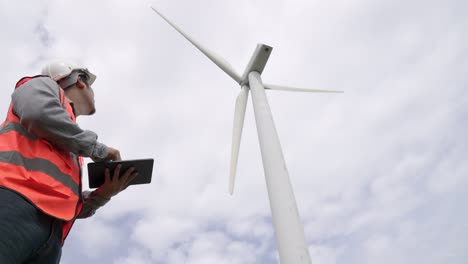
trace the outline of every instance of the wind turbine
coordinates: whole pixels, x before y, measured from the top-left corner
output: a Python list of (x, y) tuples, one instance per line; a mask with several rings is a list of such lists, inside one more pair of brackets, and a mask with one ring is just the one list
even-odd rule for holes
[(237, 98), (235, 105), (230, 171), (229, 192), (233, 193), (239, 150), (249, 90), (252, 90), (252, 98), (264, 170), (267, 186), (280, 261), (283, 264), (310, 264), (311, 260), (305, 239), (303, 226), (300, 220), (296, 203), (278, 136), (266, 96), (265, 89), (301, 92), (317, 92), (338, 93), (342, 91), (336, 91), (298, 88), (277, 85), (263, 84), (261, 75), (273, 48), (263, 44), (258, 44), (242, 76), (241, 76), (223, 59), (203, 46), (188, 35), (156, 9), (151, 7), (155, 12), (184, 37), (241, 86), (241, 90)]

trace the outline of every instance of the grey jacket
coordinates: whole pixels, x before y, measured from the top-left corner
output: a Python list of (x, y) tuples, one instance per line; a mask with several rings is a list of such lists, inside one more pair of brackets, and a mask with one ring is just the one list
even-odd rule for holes
[[(96, 158), (105, 158), (108, 153), (107, 146), (97, 141), (98, 137), (97, 134), (91, 131), (82, 129), (75, 123), (71, 119), (69, 115), (60, 103), (59, 86), (55, 81), (48, 77), (37, 77), (27, 82), (13, 92), (12, 96), (13, 112), (19, 117), (21, 125), (30, 133), (46, 140), (57, 148), (80, 156)], [(85, 218), (94, 214), (97, 209), (110, 200), (96, 194), (95, 192), (83, 192), (83, 209), (78, 218)]]

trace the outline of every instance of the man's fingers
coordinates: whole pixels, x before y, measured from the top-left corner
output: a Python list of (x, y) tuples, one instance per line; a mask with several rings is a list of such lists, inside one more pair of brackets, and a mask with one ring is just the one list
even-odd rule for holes
[(130, 177), (129, 177), (135, 169), (136, 168), (132, 167), (128, 169), (127, 169), (123, 175), (120, 178), (118, 183), (122, 189), (125, 187)]
[(109, 168), (105, 168), (105, 183), (109, 183), (110, 181), (110, 172)]
[(118, 161), (122, 159), (121, 158), (120, 151), (119, 150), (115, 150), (115, 152), (113, 154), (113, 159), (114, 161)]
[(125, 190), (130, 184), (138, 175), (138, 172), (133, 172), (135, 173), (132, 173), (123, 186), (124, 186), (123, 190)]
[(134, 180), (138, 175), (138, 172), (135, 172), (131, 174), (125, 183), (125, 186), (129, 186), (127, 185)]
[(110, 147), (108, 147), (108, 153), (105, 159), (106, 160), (117, 161), (121, 160), (121, 158), (120, 151), (114, 148)]
[(120, 176), (120, 172), (122, 165), (120, 164), (118, 164), (115, 169), (114, 172), (112, 180), (112, 182), (117, 183), (115, 182), (119, 181)]
[(121, 156), (119, 152), (115, 153), (115, 154), (113, 158), (113, 161), (120, 161), (121, 160)]
[(123, 177), (125, 177), (125, 179), (129, 177), (135, 169), (136, 168), (132, 167), (128, 169), (127, 169), (124, 174)]

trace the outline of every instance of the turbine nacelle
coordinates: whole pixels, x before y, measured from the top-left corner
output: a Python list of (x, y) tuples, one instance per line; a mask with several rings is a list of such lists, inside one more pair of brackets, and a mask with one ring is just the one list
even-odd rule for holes
[(262, 74), (273, 48), (267, 45), (263, 44), (257, 44), (257, 46), (241, 78), (241, 86), (246, 85), (249, 83), (248, 74), (253, 71), (257, 72), (260, 74)]

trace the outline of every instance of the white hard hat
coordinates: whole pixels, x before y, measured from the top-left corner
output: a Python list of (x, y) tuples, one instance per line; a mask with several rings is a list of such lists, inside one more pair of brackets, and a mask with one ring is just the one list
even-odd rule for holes
[(59, 81), (70, 75), (72, 72), (77, 71), (82, 72), (88, 75), (88, 84), (91, 85), (93, 84), (96, 78), (96, 75), (92, 73), (86, 68), (72, 63), (62, 62), (53, 62), (44, 66), (42, 70), (42, 74), (50, 77), (56, 81)]

